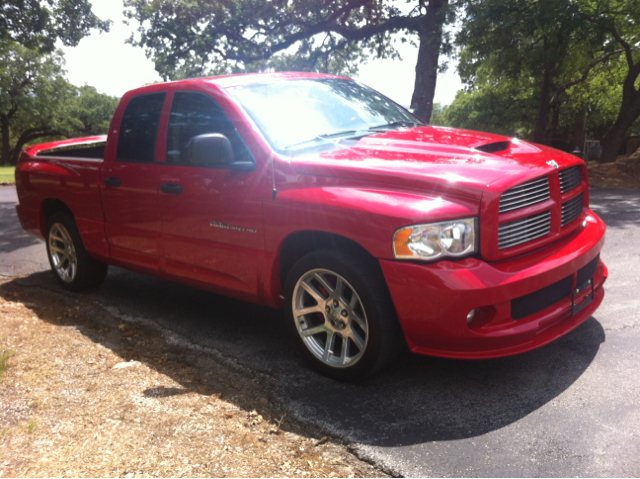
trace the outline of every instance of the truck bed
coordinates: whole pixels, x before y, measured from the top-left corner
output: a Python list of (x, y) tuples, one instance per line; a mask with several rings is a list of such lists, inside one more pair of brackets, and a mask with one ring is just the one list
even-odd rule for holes
[(104, 229), (104, 221), (99, 186), (99, 174), (103, 159), (106, 136), (97, 136), (35, 145), (25, 149), (16, 170), (16, 180), (19, 199), (18, 214), (26, 230), (32, 234), (44, 239), (46, 232), (46, 226), (42, 212), (49, 208), (55, 208), (56, 203), (63, 202), (73, 211), (78, 228), (82, 236), (86, 249), (98, 258), (108, 258), (109, 251)]

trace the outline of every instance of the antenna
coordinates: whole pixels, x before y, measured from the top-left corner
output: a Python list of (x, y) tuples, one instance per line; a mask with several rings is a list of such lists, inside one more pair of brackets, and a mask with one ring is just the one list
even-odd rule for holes
[(275, 200), (277, 195), (277, 191), (275, 181), (275, 170), (274, 157), (273, 152), (271, 152), (270, 157), (271, 161), (272, 177), (272, 196), (273, 200)]

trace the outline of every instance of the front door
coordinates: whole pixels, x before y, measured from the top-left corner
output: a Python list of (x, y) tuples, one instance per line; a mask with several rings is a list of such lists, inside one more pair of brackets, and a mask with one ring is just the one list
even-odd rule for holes
[(195, 91), (176, 91), (173, 96), (167, 131), (166, 160), (159, 173), (160, 192), (159, 197), (163, 234), (162, 243), (165, 260), (165, 271), (171, 276), (213, 286), (221, 292), (253, 300), (257, 295), (257, 284), (259, 261), (264, 250), (264, 235), (262, 217), (262, 200), (269, 192), (269, 177), (264, 170), (264, 165), (257, 164), (255, 171), (236, 171), (229, 169), (202, 166), (189, 162), (188, 143), (194, 136), (210, 133), (221, 133), (230, 139), (236, 160), (256, 161), (222, 107), (208, 94)]

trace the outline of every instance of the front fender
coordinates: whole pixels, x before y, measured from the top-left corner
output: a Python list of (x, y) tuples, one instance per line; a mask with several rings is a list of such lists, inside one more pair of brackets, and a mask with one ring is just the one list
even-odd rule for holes
[(290, 235), (299, 231), (319, 231), (338, 235), (353, 240), (367, 250), (373, 257), (381, 259), (393, 259), (392, 242), (393, 234), (398, 228), (413, 224), (443, 221), (479, 215), (479, 203), (470, 199), (440, 195), (433, 195), (418, 190), (371, 187), (327, 186), (313, 188), (295, 189), (279, 192), (275, 200), (265, 202), (264, 207), (266, 250), (273, 252), (277, 252), (285, 239)]

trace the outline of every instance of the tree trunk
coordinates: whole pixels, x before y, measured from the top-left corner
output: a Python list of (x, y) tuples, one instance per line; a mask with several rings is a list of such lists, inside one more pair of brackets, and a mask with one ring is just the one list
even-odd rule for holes
[(584, 144), (585, 136), (584, 138), (586, 124), (587, 112), (585, 107), (584, 111), (578, 112), (575, 117), (574, 130), (572, 140), (572, 151), (579, 150), (580, 152), (584, 148)]
[(417, 116), (429, 123), (431, 119), (438, 71), (438, 64), (443, 34), (443, 27), (449, 0), (429, 0), (427, 11), (424, 22), (419, 29), (419, 37), (420, 43), (416, 70), (416, 78), (411, 103), (411, 108)]
[(560, 103), (553, 106), (552, 124), (547, 137), (549, 142), (551, 142), (555, 145), (556, 136), (559, 123), (560, 111)]
[(11, 152), (10, 160), (9, 164), (13, 165), (17, 165), (21, 155), (23, 147), (29, 142), (45, 136), (57, 135), (59, 132), (47, 129), (37, 129), (33, 128), (25, 132), (20, 136)]
[(549, 62), (545, 62), (543, 69), (543, 78), (540, 95), (538, 115), (533, 135), (533, 141), (536, 143), (545, 143), (547, 128), (551, 107), (550, 103), (552, 86), (552, 76), (553, 64)]
[(622, 148), (627, 131), (640, 115), (640, 91), (635, 89), (635, 84), (640, 74), (640, 63), (629, 69), (624, 84), (622, 102), (618, 116), (613, 126), (606, 134), (602, 142), (602, 151), (599, 163), (609, 163), (614, 162), (618, 153)]
[(6, 165), (10, 164), (10, 156), (11, 152), (10, 143), (10, 139), (9, 122), (5, 114), (0, 117), (0, 134), (2, 138), (1, 142), (2, 141), (0, 157), (0, 165)]
[(612, 127), (606, 134), (602, 142), (602, 151), (599, 162), (602, 163), (609, 163), (614, 162), (623, 145), (626, 134), (628, 130), (635, 121), (640, 115), (640, 93), (638, 93), (635, 102), (629, 103), (623, 103), (616, 121)]

